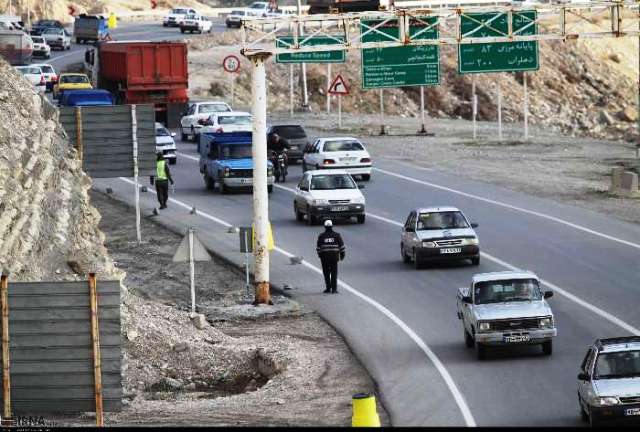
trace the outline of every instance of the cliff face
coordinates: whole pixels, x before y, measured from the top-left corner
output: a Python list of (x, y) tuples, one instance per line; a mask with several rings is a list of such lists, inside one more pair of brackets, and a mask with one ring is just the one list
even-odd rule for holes
[(42, 280), (83, 278), (85, 273), (96, 272), (102, 278), (120, 278), (121, 274), (113, 265), (104, 246), (104, 236), (97, 227), (101, 216), (90, 204), (87, 192), (91, 185), (91, 180), (82, 170), (74, 149), (70, 149), (64, 132), (57, 120), (58, 112), (40, 96), (24, 78), (0, 58), (0, 270), (10, 272), (12, 280)]

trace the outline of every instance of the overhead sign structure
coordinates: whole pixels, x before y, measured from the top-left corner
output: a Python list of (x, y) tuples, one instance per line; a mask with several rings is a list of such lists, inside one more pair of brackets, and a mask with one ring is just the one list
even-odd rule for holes
[(239, 71), (240, 67), (240, 60), (237, 56), (233, 55), (227, 55), (223, 60), (223, 67), (225, 71), (231, 73), (235, 73)]
[[(504, 42), (467, 44), (461, 43), (458, 47), (458, 70), (459, 74), (472, 73), (503, 72), (539, 70), (539, 64), (538, 41), (519, 41), (517, 42)], [(507, 12), (492, 12), (490, 13), (467, 13), (461, 15), (461, 32), (464, 37), (477, 38), (503, 36), (509, 33), (507, 18)], [(537, 35), (537, 13), (534, 9), (530, 11), (512, 11), (512, 33), (520, 36)]]
[[(421, 45), (419, 46), (405, 46), (385, 48), (373, 48), (363, 49), (361, 54), (362, 84), (363, 89), (410, 86), (436, 85), (440, 83), (439, 50), (438, 45)], [(394, 41), (399, 39), (399, 33), (398, 19), (385, 22), (381, 20), (362, 20), (360, 25), (362, 43)], [(420, 39), (438, 39), (439, 36), (436, 17), (412, 17), (410, 21), (410, 33), (413, 38)]]
[[(341, 63), (345, 62), (345, 50), (337, 50), (335, 51), (312, 52), (281, 54), (276, 54), (276, 63)], [(338, 35), (336, 36), (312, 36), (307, 38), (300, 36), (300, 46), (327, 45), (344, 45), (345, 40), (344, 36)], [(293, 36), (284, 36), (276, 38), (276, 47), (289, 47), (294, 44), (294, 40)]]
[(328, 94), (339, 95), (345, 95), (349, 94), (349, 90), (347, 85), (345, 81), (341, 75), (337, 75), (331, 84), (328, 90)]

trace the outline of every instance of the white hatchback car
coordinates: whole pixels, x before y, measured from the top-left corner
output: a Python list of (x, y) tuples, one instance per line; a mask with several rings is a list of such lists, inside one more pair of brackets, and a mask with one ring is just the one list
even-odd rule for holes
[(47, 59), (50, 58), (51, 52), (51, 47), (47, 43), (45, 39), (41, 36), (30, 35), (33, 41), (33, 57), (43, 57)]
[(172, 165), (177, 164), (176, 146), (175, 142), (173, 138), (176, 134), (174, 132), (170, 132), (163, 124), (156, 122), (155, 125), (155, 132), (156, 152), (162, 152), (165, 159)]
[(227, 103), (220, 101), (204, 101), (200, 102), (195, 102), (190, 104), (180, 121), (181, 125), (181, 137), (182, 141), (186, 141), (189, 136), (193, 141), (197, 141), (197, 136), (207, 119), (212, 113), (221, 112), (229, 112), (233, 110)]
[(33, 66), (17, 66), (14, 68), (18, 71), (33, 85), (37, 92), (45, 93), (46, 89), (46, 80), (44, 75), (42, 71), (39, 67)]
[(349, 137), (331, 137), (329, 138), (319, 138), (312, 144), (305, 148), (304, 152), (302, 165), (303, 171), (314, 169), (318, 170), (323, 169), (341, 169), (355, 176), (361, 176), (362, 180), (369, 181), (371, 176), (372, 166), (371, 157), (361, 142), (355, 138)]
[(213, 24), (208, 18), (203, 16), (197, 15), (189, 15), (180, 22), (179, 26), (181, 33), (189, 32), (192, 33), (197, 32), (201, 34), (204, 33), (211, 33)]
[(333, 170), (329, 171), (319, 170), (305, 172), (295, 191), (293, 207), (297, 221), (303, 221), (306, 214), (308, 226), (325, 219), (348, 218), (356, 217), (357, 222), (361, 224), (365, 222), (365, 199), (360, 190), (363, 186), (359, 186), (354, 180), (350, 174), (343, 170)]

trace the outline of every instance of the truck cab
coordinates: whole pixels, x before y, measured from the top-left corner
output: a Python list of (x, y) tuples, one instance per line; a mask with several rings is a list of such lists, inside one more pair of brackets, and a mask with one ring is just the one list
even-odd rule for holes
[(541, 291), (538, 277), (534, 273), (527, 271), (507, 271), (477, 274), (473, 276), (471, 286), (459, 288), (457, 295), (457, 316), (462, 320), (465, 342), (468, 348), (476, 347), (478, 359), (483, 359), (488, 346), (508, 346), (540, 344), (545, 355), (552, 355), (552, 340), (557, 334), (553, 313), (546, 300), (553, 295), (553, 291)]
[(67, 90), (62, 96), (60, 100), (60, 106), (109, 106), (114, 105), (114, 99), (112, 94), (108, 90), (94, 89), (89, 90)]
[(81, 44), (89, 42), (93, 42), (107, 40), (110, 38), (107, 18), (103, 16), (81, 14), (74, 20), (74, 36), (77, 44)]
[[(242, 132), (220, 133), (212, 132), (200, 134), (199, 153), (200, 151), (199, 165), (206, 187), (211, 190), (217, 186), (221, 193), (225, 193), (234, 188), (253, 187), (252, 132)], [(268, 193), (272, 192), (274, 180), (272, 163), (267, 160), (267, 177)]]

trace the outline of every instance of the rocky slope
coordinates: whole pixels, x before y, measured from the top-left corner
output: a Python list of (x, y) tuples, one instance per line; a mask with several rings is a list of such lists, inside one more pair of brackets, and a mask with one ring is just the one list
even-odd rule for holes
[(123, 274), (116, 270), (103, 245), (104, 236), (97, 227), (101, 215), (90, 205), (87, 193), (92, 181), (83, 173), (74, 149), (69, 148), (65, 134), (57, 121), (57, 111), (40, 96), (24, 78), (0, 58), (0, 269), (10, 273), (12, 280), (40, 280), (84, 278), (87, 272), (96, 272), (100, 278), (120, 278)]

